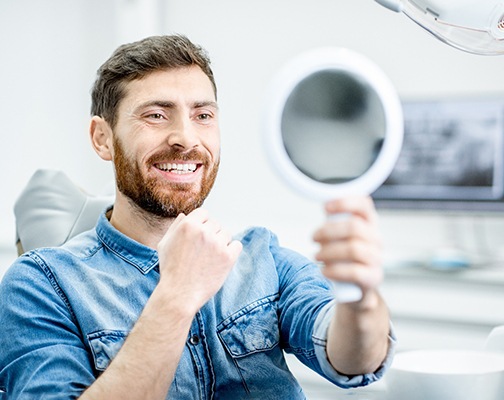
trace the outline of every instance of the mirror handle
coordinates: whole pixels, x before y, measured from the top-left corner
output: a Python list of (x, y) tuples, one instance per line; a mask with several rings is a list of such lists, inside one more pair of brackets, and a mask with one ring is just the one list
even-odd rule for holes
[(360, 301), (362, 298), (362, 292), (361, 288), (357, 285), (352, 283), (344, 282), (339, 282), (333, 281), (333, 285), (336, 301), (340, 303), (347, 303)]

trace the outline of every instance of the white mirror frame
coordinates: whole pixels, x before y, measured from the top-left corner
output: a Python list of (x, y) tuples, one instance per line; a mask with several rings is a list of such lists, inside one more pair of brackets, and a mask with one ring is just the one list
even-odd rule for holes
[[(390, 174), (395, 164), (402, 146), (403, 132), (403, 117), (401, 103), (395, 89), (387, 77), (375, 64), (365, 57), (348, 49), (328, 47), (313, 50), (302, 54), (285, 65), (274, 78), (267, 94), (265, 105), (265, 126), (263, 130), (267, 156), (281, 178), (302, 195), (325, 201), (331, 199), (357, 195), (368, 195), (375, 191), (386, 179)], [(380, 153), (370, 168), (357, 178), (342, 183), (334, 184), (318, 182), (302, 173), (290, 159), (283, 143), (281, 128), (282, 116), (286, 102), (295, 87), (304, 79), (312, 74), (326, 70), (334, 70), (341, 71), (367, 84), (374, 90), (381, 101), (385, 116), (385, 137)]]

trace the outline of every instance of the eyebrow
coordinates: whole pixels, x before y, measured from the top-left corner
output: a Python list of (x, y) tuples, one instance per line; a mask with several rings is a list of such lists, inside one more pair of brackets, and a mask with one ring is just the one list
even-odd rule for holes
[(213, 101), (199, 101), (193, 103), (193, 107), (196, 108), (208, 107), (212, 107), (218, 110), (219, 108), (217, 102)]
[[(169, 109), (173, 109), (177, 107), (176, 103), (172, 101), (158, 100), (153, 100), (141, 104), (137, 107), (135, 109), (137, 112), (145, 108), (154, 106)], [(191, 104), (191, 108), (195, 108), (212, 107), (218, 110), (219, 108), (217, 102), (213, 101), (196, 101)]]

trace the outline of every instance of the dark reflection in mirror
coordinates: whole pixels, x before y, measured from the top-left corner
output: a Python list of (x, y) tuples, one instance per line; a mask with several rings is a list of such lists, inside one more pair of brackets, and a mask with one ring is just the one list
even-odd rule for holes
[(285, 148), (294, 165), (307, 176), (322, 183), (340, 183), (350, 181), (357, 178), (367, 171), (379, 155), (385, 137), (386, 125), (385, 115), (382, 103), (375, 90), (358, 77), (337, 69), (328, 69), (313, 73), (297, 84), (286, 101), (283, 111), (281, 124), (282, 138)]

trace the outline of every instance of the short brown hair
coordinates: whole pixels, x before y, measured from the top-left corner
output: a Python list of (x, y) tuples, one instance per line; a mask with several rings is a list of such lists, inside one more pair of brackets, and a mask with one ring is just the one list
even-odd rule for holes
[(201, 47), (193, 43), (186, 37), (182, 35), (165, 35), (163, 36), (152, 36), (139, 41), (123, 45), (117, 48), (110, 58), (98, 69), (96, 79), (91, 94), (92, 98), (91, 115), (96, 115), (102, 117), (114, 128), (116, 122), (118, 105), (124, 96), (125, 83), (141, 78), (152, 72), (159, 70), (187, 67), (195, 65), (200, 67), (210, 80), (216, 96), (217, 91), (213, 73), (210, 64), (210, 60), (206, 51)]

